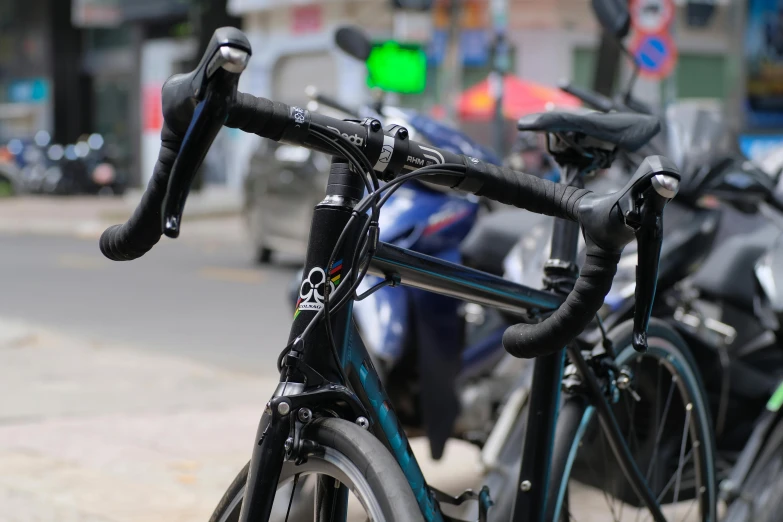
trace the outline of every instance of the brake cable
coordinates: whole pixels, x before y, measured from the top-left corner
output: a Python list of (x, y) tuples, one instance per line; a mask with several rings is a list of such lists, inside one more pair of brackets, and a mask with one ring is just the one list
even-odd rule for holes
[[(296, 343), (304, 340), (321, 318), (327, 319), (326, 329), (330, 342), (330, 350), (343, 379), (346, 379), (340, 363), (330, 321), (332, 311), (339, 311), (354, 294), (368, 271), (372, 255), (369, 250), (357, 265), (356, 260), (368, 245), (369, 238), (363, 237), (372, 225), (372, 219), (367, 221), (360, 234), (365, 240), (358, 243), (353, 257), (354, 263), (345, 278), (351, 281), (352, 285), (333, 309), (330, 300), (330, 290), (326, 288), (324, 294), (324, 307), (317, 312), (300, 336), (283, 349), (278, 359), (278, 369), (282, 369), (283, 359)], [(458, 164), (447, 164), (443, 165), (430, 165), (399, 177), (369, 193), (355, 208), (351, 217), (338, 238), (329, 260), (331, 264), (344, 243), (347, 232), (353, 225), (355, 220), (371, 206), (375, 217), (379, 214), (380, 208), (401, 185), (408, 180), (427, 175), (441, 174), (465, 176), (465, 166)], [(342, 136), (333, 137), (345, 143), (334, 142), (330, 135), (321, 135), (317, 136), (328, 143), (330, 147), (345, 157), (356, 170), (362, 170), (359, 160), (364, 160), (366, 167), (370, 162), (355, 145)], [(369, 169), (373, 185), (378, 182), (373, 169)], [(361, 273), (358, 277), (355, 275), (357, 266), (362, 266)], [(378, 197), (382, 192), (387, 192), (379, 202)], [(355, 158), (352, 153), (357, 153), (360, 159)], [(369, 185), (365, 176), (365, 186)]]

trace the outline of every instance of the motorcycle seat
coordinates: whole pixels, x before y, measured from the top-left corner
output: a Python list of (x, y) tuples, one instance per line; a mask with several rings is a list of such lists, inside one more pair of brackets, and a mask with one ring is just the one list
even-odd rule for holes
[(629, 113), (594, 113), (580, 114), (568, 112), (558, 112), (554, 111), (526, 116), (519, 120), (517, 127), (520, 131), (532, 131), (552, 133), (576, 133), (602, 141), (607, 142), (631, 152), (636, 151), (652, 139), (662, 129), (659, 119), (653, 116)]
[(755, 232), (748, 234), (739, 234), (730, 237), (714, 248), (703, 264), (692, 277), (691, 283), (703, 296), (726, 301), (745, 310), (753, 310), (756, 285), (754, 274), (755, 263), (772, 244), (780, 232), (774, 225), (766, 225)]
[(463, 265), (499, 276), (503, 276), (504, 270), (503, 264), (506, 256), (535, 219), (546, 219), (546, 216), (542, 216), (518, 209), (496, 211), (483, 216), (479, 219), (460, 245), (460, 251)]

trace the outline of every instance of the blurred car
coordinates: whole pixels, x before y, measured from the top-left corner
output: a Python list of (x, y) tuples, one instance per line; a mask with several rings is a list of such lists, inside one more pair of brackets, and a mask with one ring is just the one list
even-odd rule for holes
[(306, 250), (313, 208), (322, 200), (329, 172), (330, 159), (327, 155), (299, 147), (264, 140), (251, 158), (249, 171), (245, 180), (243, 213), (247, 224), (256, 261), (260, 263), (268, 263), (273, 253), (280, 252), (304, 256)]

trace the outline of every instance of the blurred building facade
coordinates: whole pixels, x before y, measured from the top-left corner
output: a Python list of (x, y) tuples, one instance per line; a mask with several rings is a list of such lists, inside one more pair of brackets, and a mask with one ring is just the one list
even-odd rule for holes
[[(24, 137), (44, 128), (62, 143), (74, 140), (82, 133), (100, 132), (116, 143), (136, 185), (147, 183), (159, 149), (161, 84), (172, 74), (190, 69), (200, 50), (194, 7), (219, 3), (238, 20), (253, 44), (253, 56), (239, 86), (242, 90), (290, 103), (307, 104), (304, 89), (310, 84), (352, 106), (368, 97), (364, 66), (339, 52), (333, 43), (334, 30), (341, 24), (356, 24), (378, 39), (399, 38), (401, 13), (390, 10), (391, 0), (58, 0), (0, 0), (0, 143), (12, 137)], [(551, 85), (565, 79), (586, 87), (594, 83), (599, 32), (588, 0), (508, 0), (508, 38), (511, 44), (512, 71), (521, 78)], [(742, 56), (734, 24), (737, 18), (726, 0), (716, 0), (716, 12), (706, 27), (691, 27), (685, 23), (684, 0), (677, 0), (676, 35), (680, 55), (674, 81), (679, 97), (712, 99), (740, 104), (732, 89), (741, 84), (737, 62)], [(432, 12), (417, 16), (416, 35), (428, 49), (428, 86), (423, 94), (396, 97), (400, 104), (425, 109), (444, 101), (443, 68), (447, 59), (450, 0), (435, 0)], [(464, 89), (484, 79), (491, 68), (491, 32), (488, 0), (460, 0), (459, 47), (462, 65), (457, 87)], [(238, 187), (256, 140), (225, 129), (209, 157), (211, 182)], [(661, 82), (640, 80), (635, 93), (655, 106), (661, 102), (664, 90)], [(620, 80), (629, 77), (626, 65)]]
[[(394, 18), (387, 0), (317, 0), (304, 5), (283, 0), (228, 0), (228, 10), (243, 18), (244, 29), (255, 38), (254, 55), (251, 65), (254, 89), (282, 100), (302, 102), (304, 94), (299, 92), (307, 83), (320, 83), (319, 87), (340, 97), (345, 101), (363, 93), (362, 70), (335, 50), (332, 40), (334, 28), (343, 23), (356, 23), (378, 38), (394, 37)], [(512, 71), (522, 78), (551, 85), (565, 79), (584, 86), (592, 85), (598, 46), (598, 28), (588, 0), (508, 0), (508, 37), (512, 45)], [(732, 39), (728, 3), (718, 0), (715, 14), (706, 27), (690, 27), (685, 21), (685, 0), (678, 0), (676, 35), (679, 51), (676, 80), (680, 97), (725, 99), (728, 95), (728, 56)], [(460, 49), (463, 59), (462, 81), (464, 89), (484, 79), (490, 69), (491, 30), (489, 16), (489, 0), (461, 0)], [(450, 0), (435, 0), (427, 49), (430, 72), (425, 94), (405, 97), (407, 103), (421, 106), (438, 102), (438, 68), (442, 66), (445, 52)], [(641, 80), (638, 87), (639, 96), (656, 106), (662, 100), (662, 88), (659, 83)]]
[[(331, 42), (335, 28), (342, 24), (357, 24), (378, 39), (399, 38), (398, 19), (401, 14), (392, 12), (390, 0), (313, 0), (305, 4), (283, 0), (227, 0), (230, 13), (243, 17), (243, 27), (252, 39), (254, 55), (244, 79), (246, 89), (290, 103), (306, 103), (303, 87), (313, 84), (344, 102), (353, 104), (367, 96), (363, 67), (340, 53)], [(508, 39), (511, 45), (511, 71), (524, 79), (550, 85), (566, 79), (580, 86), (593, 87), (600, 33), (589, 0), (508, 0)], [(675, 81), (678, 95), (683, 98), (708, 98), (722, 102), (730, 98), (729, 57), (732, 40), (728, 1), (717, 0), (715, 13), (705, 27), (691, 27), (685, 21), (685, 0), (677, 0), (676, 30), (679, 58)], [(459, 49), (462, 61), (459, 85), (463, 90), (484, 79), (491, 69), (492, 35), (489, 0), (460, 0)], [(399, 103), (424, 110), (443, 102), (443, 81), (453, 80), (441, 74), (447, 53), (451, 0), (435, 0), (428, 26), (417, 31), (428, 54), (428, 83), (424, 94), (398, 96)], [(641, 80), (634, 93), (654, 106), (661, 105), (665, 91), (663, 82)], [(627, 80), (631, 69), (625, 61), (619, 81)]]

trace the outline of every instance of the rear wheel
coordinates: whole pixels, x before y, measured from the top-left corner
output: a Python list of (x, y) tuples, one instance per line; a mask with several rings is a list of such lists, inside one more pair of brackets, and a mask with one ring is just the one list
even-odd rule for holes
[[(634, 461), (662, 508), (667, 519), (672, 521), (691, 520), (714, 522), (717, 517), (717, 489), (714, 465), (714, 439), (704, 389), (686, 344), (676, 332), (663, 322), (652, 320), (648, 332), (649, 351), (641, 355), (632, 348), (632, 324), (626, 322), (609, 334), (618, 353), (615, 364), (632, 372), (634, 392), (620, 390), (612, 409)], [(551, 477), (547, 520), (569, 521), (594, 520), (597, 512), (604, 512), (603, 521), (649, 520), (650, 514), (636, 495), (619, 467), (593, 407), (580, 397), (575, 396), (567, 401), (559, 417)]]
[[(300, 522), (318, 520), (350, 521), (403, 522), (423, 520), (413, 493), (398, 464), (378, 439), (355, 424), (341, 419), (318, 419), (307, 427), (303, 437), (317, 444), (316, 449), (300, 464), (290, 461), (284, 462), (269, 521)], [(247, 464), (233, 482), (213, 513), (210, 522), (238, 522), (249, 466)], [(328, 504), (329, 512), (323, 512)], [(320, 514), (316, 517), (316, 505)]]

